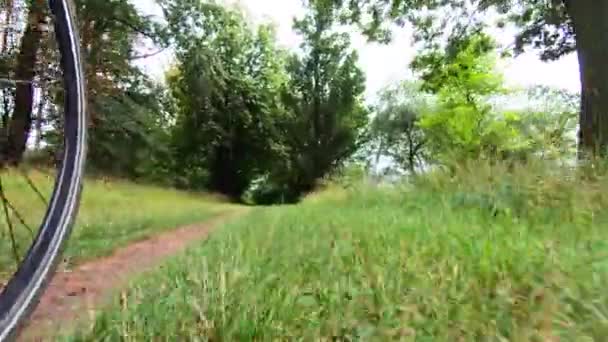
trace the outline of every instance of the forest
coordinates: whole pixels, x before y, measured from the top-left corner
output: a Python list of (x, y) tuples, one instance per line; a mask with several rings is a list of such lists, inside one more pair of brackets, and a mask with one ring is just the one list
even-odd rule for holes
[[(255, 26), (238, 6), (199, 0), (158, 0), (165, 16), (161, 19), (143, 15), (127, 0), (104, 1), (79, 0), (77, 8), (87, 85), (90, 133), (88, 172), (185, 189), (218, 192), (236, 201), (263, 204), (297, 202), (327, 178), (354, 169), (370, 174), (380, 159), (391, 161), (384, 173), (414, 175), (436, 167), (446, 167), (473, 159), (518, 163), (534, 158), (563, 164), (602, 157), (607, 141), (603, 117), (608, 104), (604, 99), (608, 89), (602, 59), (608, 43), (602, 43), (603, 19), (594, 17), (603, 10), (604, 2), (592, 11), (582, 2), (558, 1), (459, 0), (447, 1), (348, 1), (306, 0), (306, 15), (294, 19), (293, 28), (303, 41), (297, 52), (279, 46), (272, 22)], [(47, 14), (39, 1), (5, 0), (3, 4), (2, 70), (14, 70), (14, 78), (31, 82), (2, 92), (4, 139), (10, 142), (4, 155), (9, 163), (30, 159), (47, 164), (53, 157), (52, 148), (57, 141), (59, 100), (52, 82), (46, 82), (56, 69), (45, 31), (35, 29)], [(410, 67), (416, 77), (386, 86), (373, 103), (364, 100), (365, 75), (358, 63), (358, 56), (344, 27), (356, 27), (372, 42), (389, 43), (393, 31), (407, 24), (414, 28), (416, 55)], [(555, 60), (568, 53), (578, 53), (582, 85), (580, 94), (545, 86), (512, 89), (506, 86), (496, 62), (532, 49), (544, 60)], [(149, 77), (135, 62), (149, 57), (140, 46), (172, 51), (174, 59), (162, 82)], [(513, 25), (519, 29), (510, 47), (501, 47), (487, 32), (489, 25)], [(525, 106), (514, 109), (508, 105), (518, 96), (527, 98)], [(495, 24), (485, 20), (489, 12), (500, 18)], [(15, 26), (25, 30), (8, 30)]]

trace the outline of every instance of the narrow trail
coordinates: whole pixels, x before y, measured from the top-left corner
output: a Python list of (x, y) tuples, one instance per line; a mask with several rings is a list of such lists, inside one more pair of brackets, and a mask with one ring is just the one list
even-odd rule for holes
[(132, 277), (152, 269), (160, 264), (164, 259), (177, 253), (192, 243), (205, 239), (213, 229), (224, 223), (244, 214), (248, 209), (240, 208), (227, 211), (203, 223), (191, 225), (162, 233), (115, 250), (110, 256), (83, 263), (68, 271), (64, 270), (59, 270), (49, 285), (38, 306), (17, 341), (54, 341), (53, 335), (71, 328), (78, 323), (91, 322), (97, 312), (116, 291), (126, 286)]

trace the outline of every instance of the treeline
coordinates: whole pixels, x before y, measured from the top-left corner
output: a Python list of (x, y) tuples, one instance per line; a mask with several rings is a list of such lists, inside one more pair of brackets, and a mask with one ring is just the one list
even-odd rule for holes
[[(301, 49), (292, 52), (278, 46), (273, 25), (253, 25), (239, 9), (201, 0), (161, 0), (164, 22), (143, 15), (127, 0), (104, 1), (78, 0), (77, 7), (87, 79), (91, 128), (89, 168), (95, 172), (194, 190), (208, 190), (222, 193), (237, 201), (247, 199), (259, 203), (293, 202), (316, 187), (319, 181), (351, 162), (372, 168), (381, 157), (388, 157), (402, 171), (417, 173), (426, 168), (476, 158), (524, 162), (530, 156), (563, 160), (576, 155), (577, 149), (572, 131), (576, 129), (577, 115), (580, 111), (582, 150), (600, 156), (606, 145), (600, 119), (606, 108), (598, 94), (606, 94), (608, 78), (597, 79), (586, 72), (600, 66), (596, 57), (608, 48), (600, 40), (592, 50), (580, 41), (602, 30), (602, 25), (592, 12), (587, 19), (595, 29), (575, 30), (584, 13), (577, 5), (559, 1), (550, 3), (529, 1), (516, 6), (509, 1), (454, 0), (450, 1), (357, 1), (309, 0), (306, 15), (295, 19), (293, 27), (303, 40)], [(40, 159), (57, 141), (59, 102), (55, 86), (42, 82), (57, 69), (48, 33), (35, 29), (47, 11), (38, 1), (4, 0), (0, 17), (7, 27), (25, 27), (25, 31), (3, 31), (1, 67), (33, 82), (35, 91), (24, 87), (2, 92), (4, 133), (14, 144), (10, 157), (18, 162), (29, 154)], [(506, 88), (495, 66), (499, 48), (486, 32), (487, 25), (482, 14), (498, 9), (505, 20), (500, 24), (514, 24), (521, 28), (513, 52), (518, 53), (530, 45), (541, 50), (543, 59), (553, 59), (575, 50), (589, 58), (581, 60), (583, 88), (581, 96), (540, 86), (518, 94), (535, 102), (530, 108), (510, 109), (507, 105), (517, 94)], [(389, 24), (413, 23), (419, 52), (411, 66), (420, 80), (391, 86), (381, 93), (378, 102), (371, 107), (364, 104), (365, 77), (343, 25), (356, 23), (370, 39), (385, 42), (390, 40)], [(157, 84), (132, 63), (142, 57), (137, 47), (146, 42), (175, 53), (175, 62), (162, 84)], [(608, 1), (593, 2), (599, 12), (608, 10)], [(36, 142), (28, 150), (25, 142), (32, 139)], [(24, 71), (36, 69), (35, 75)]]
[[(337, 33), (334, 10), (325, 6), (311, 7), (307, 15), (295, 21), (294, 28), (304, 40), (300, 54), (277, 47), (274, 29), (271, 25), (252, 26), (238, 9), (204, 1), (161, 1), (165, 19), (162, 23), (141, 15), (131, 3), (125, 0), (111, 1), (82, 0), (76, 2), (87, 81), (90, 123), (89, 169), (94, 172), (156, 182), (187, 189), (217, 191), (239, 201), (257, 180), (261, 187), (249, 195), (259, 202), (296, 201), (300, 196), (314, 188), (317, 181), (348, 158), (362, 144), (368, 113), (363, 104), (364, 74), (357, 65), (357, 54), (352, 52), (348, 35)], [(56, 56), (46, 56), (45, 42), (52, 42), (51, 33), (39, 31), (39, 22), (49, 14), (38, 1), (15, 1), (2, 2), (6, 27), (32, 27), (21, 32), (5, 31), (12, 54), (7, 53), (4, 62), (7, 67), (15, 66), (15, 73), (34, 82), (26, 95), (28, 109), (22, 110), (13, 100), (21, 97), (20, 89), (2, 94), (10, 104), (3, 109), (12, 123), (20, 120), (35, 123), (20, 131), (22, 145), (34, 135), (43, 141), (28, 151), (38, 158), (52, 155), (53, 135), (60, 127), (60, 98), (53, 95), (57, 88), (40, 82), (56, 70)], [(137, 46), (151, 42), (159, 48), (170, 48), (175, 54), (175, 65), (167, 72), (165, 84), (157, 84), (132, 63), (139, 58)], [(25, 152), (24, 148), (11, 154), (13, 159), (21, 162)], [(26, 50), (31, 59), (22, 64), (19, 55)], [(22, 74), (19, 69), (37, 70), (32, 76)], [(50, 105), (39, 104), (38, 91)]]
[(317, 181), (349, 157), (361, 142), (368, 112), (363, 105), (364, 75), (357, 65), (357, 54), (349, 47), (349, 36), (335, 32), (335, 15), (331, 9), (312, 7), (306, 16), (295, 21), (294, 28), (303, 39), (302, 53), (298, 54), (278, 48), (272, 26), (251, 27), (241, 13), (212, 3), (173, 1), (165, 1), (164, 6), (170, 35), (177, 58), (177, 63), (167, 79), (173, 102), (176, 123), (171, 129), (170, 156), (162, 159), (171, 162), (166, 168), (170, 175), (177, 177), (180, 186), (191, 189), (202, 188), (222, 193), (236, 199), (240, 199), (256, 180), (264, 182), (254, 195), (256, 202), (295, 201), (302, 194), (313, 189)]
[(450, 167), (476, 159), (485, 159), (492, 162), (523, 163), (532, 158), (561, 163), (577, 160), (576, 126), (580, 104), (579, 95), (568, 91), (544, 86), (537, 86), (525, 89), (510, 89), (505, 86), (502, 75), (496, 68), (497, 46), (489, 36), (480, 31), (460, 38), (458, 50), (451, 55), (441, 50), (429, 49), (418, 55), (412, 63), (412, 69), (420, 75), (420, 81), (403, 83), (391, 86), (382, 91), (375, 111), (377, 115), (371, 123), (377, 157), (383, 156), (391, 158), (400, 171), (416, 174), (430, 167), (439, 165)]

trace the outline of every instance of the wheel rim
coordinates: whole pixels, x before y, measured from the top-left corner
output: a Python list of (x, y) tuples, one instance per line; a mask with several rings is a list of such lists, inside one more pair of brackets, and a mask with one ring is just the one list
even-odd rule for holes
[[(2, 162), (4, 167), (0, 175), (0, 282), (8, 280), (0, 298), (0, 342), (12, 335), (17, 327), (30, 313), (60, 260), (61, 251), (69, 234), (78, 206), (85, 157), (86, 135), (84, 84), (80, 63), (76, 30), (68, 0), (58, 0), (51, 3), (54, 16), (44, 7), (29, 8), (9, 19), (8, 10), (19, 10), (4, 8), (5, 27), (0, 27), (0, 34), (11, 32), (21, 39), (12, 39), (22, 44), (16, 46), (18, 58), (23, 60), (6, 64), (14, 66), (14, 71), (0, 77), (0, 97), (0, 101), (8, 97), (9, 106), (1, 108), (3, 117), (10, 117), (9, 126), (2, 126)], [(34, 91), (32, 104), (37, 103), (35, 134), (35, 146), (30, 139), (23, 159), (14, 158), (15, 145), (10, 125), (18, 115), (18, 96), (23, 95), (25, 86), (30, 86)], [(40, 39), (41, 44), (32, 49), (37, 52), (34, 74), (23, 73), (24, 47), (31, 47), (24, 37), (28, 34)], [(28, 25), (43, 28), (38, 24), (40, 17), (49, 18), (46, 32), (28, 32)], [(5, 44), (0, 49), (5, 52), (15, 48)], [(10, 27), (23, 28), (22, 33)], [(38, 6), (45, 5), (43, 1), (37, 1)], [(27, 209), (25, 215), (19, 204)], [(10, 41), (2, 36), (2, 43)], [(9, 264), (9, 252), (13, 261)], [(43, 129), (42, 122), (49, 124)], [(25, 79), (14, 76), (25, 75)], [(18, 183), (17, 178), (24, 180)]]

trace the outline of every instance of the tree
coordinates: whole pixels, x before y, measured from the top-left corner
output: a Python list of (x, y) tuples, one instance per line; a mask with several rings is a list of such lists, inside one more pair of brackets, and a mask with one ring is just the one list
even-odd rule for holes
[(19, 80), (13, 90), (3, 89), (2, 128), (2, 163), (17, 164), (21, 161), (32, 126), (35, 100), (35, 82), (40, 81), (38, 73), (42, 43), (47, 37), (47, 32), (44, 28), (48, 13), (45, 1), (29, 0), (27, 1), (6, 1), (1, 4), (1, 9), (3, 13), (2, 23), (4, 28), (2, 34), (2, 78)]
[(419, 84), (411, 82), (402, 82), (395, 86), (384, 89), (380, 94), (375, 116), (371, 123), (372, 135), (375, 139), (377, 144), (376, 164), (378, 163), (380, 156), (388, 156), (403, 169), (413, 173), (419, 168), (423, 166), (427, 157), (425, 149), (425, 136), (418, 124), (423, 115), (431, 109), (433, 99), (428, 94), (421, 92)]
[(294, 28), (305, 39), (301, 47), (303, 54), (292, 54), (288, 66), (290, 78), (284, 93), (283, 101), (291, 116), (283, 125), (286, 132), (286, 144), (289, 158), (275, 174), (274, 179), (278, 184), (286, 184), (290, 191), (289, 198), (294, 199), (314, 188), (317, 181), (340, 165), (356, 152), (361, 143), (363, 129), (367, 123), (367, 111), (362, 102), (365, 78), (363, 73), (357, 66), (357, 53), (351, 50), (348, 35), (334, 32), (335, 14), (330, 4), (311, 2), (306, 17), (294, 21)]
[(80, 0), (76, 2), (83, 54), (83, 62), (87, 81), (89, 126), (90, 130), (90, 166), (100, 171), (109, 172), (131, 177), (139, 176), (138, 163), (144, 162), (145, 158), (161, 147), (153, 138), (160, 133), (162, 122), (165, 118), (159, 100), (163, 91), (134, 65), (133, 61), (142, 57), (137, 48), (147, 41), (151, 41), (161, 48), (166, 46), (166, 35), (163, 26), (140, 14), (132, 3), (127, 0), (106, 1)]
[(571, 52), (577, 51), (580, 71), (581, 91), (579, 126), (579, 140), (581, 152), (590, 153), (600, 156), (606, 156), (608, 149), (608, 69), (605, 65), (605, 60), (608, 56), (608, 39), (605, 34), (608, 30), (608, 23), (605, 19), (608, 14), (608, 0), (595, 1), (585, 0), (537, 1), (528, 0), (524, 8), (518, 7), (516, 2), (511, 0), (495, 0), (487, 2), (486, 6), (494, 5), (504, 13), (509, 14), (509, 19), (519, 25), (522, 29), (516, 38), (516, 52), (521, 52), (525, 46), (531, 45), (541, 50), (541, 58), (545, 60), (553, 60)]
[[(472, 12), (495, 10), (506, 15), (507, 19), (521, 28), (516, 37), (515, 53), (521, 53), (527, 45), (541, 50), (541, 58), (545, 60), (557, 59), (565, 54), (576, 51), (578, 55), (581, 83), (581, 102), (579, 122), (579, 139), (581, 152), (605, 156), (608, 146), (608, 69), (604, 62), (608, 54), (608, 23), (605, 19), (608, 15), (608, 0), (524, 0), (388, 0), (335, 0), (333, 4), (343, 10), (344, 21), (360, 23), (366, 34), (375, 39), (388, 39), (387, 23), (403, 23), (408, 20), (416, 24), (423, 32), (428, 29), (431, 22), (438, 20), (438, 11), (444, 14), (451, 10), (468, 9)], [(469, 16), (463, 18), (467, 24), (474, 23), (473, 17)], [(475, 26), (465, 24), (459, 28)]]
[[(243, 15), (235, 10), (230, 10), (216, 4), (196, 1), (166, 1), (164, 5), (177, 57), (177, 68), (168, 80), (178, 108), (177, 122), (173, 134), (174, 155), (180, 170), (176, 170), (182, 180), (181, 186), (196, 188), (205, 188), (225, 194), (238, 201), (254, 178), (266, 171), (271, 163), (280, 158), (280, 136), (275, 122), (281, 120), (280, 91), (286, 78), (282, 54), (275, 46), (274, 29), (270, 26), (263, 25), (254, 32), (248, 25)], [(184, 17), (193, 18), (184, 22)]]
[(431, 160), (444, 163), (453, 159), (459, 162), (469, 158), (487, 157), (493, 159), (501, 159), (512, 158), (529, 145), (516, 128), (521, 118), (513, 113), (502, 113), (495, 110), (489, 101), (492, 97), (505, 92), (502, 83), (502, 77), (495, 70), (495, 54), (493, 41), (485, 34), (477, 33), (459, 38), (456, 50), (431, 49), (417, 56), (412, 63), (413, 69), (422, 74), (422, 89), (437, 95), (438, 103), (435, 109), (428, 112), (420, 119), (419, 124), (426, 138)]
[[(157, 119), (162, 117), (157, 96), (151, 94), (157, 87), (131, 62), (139, 57), (136, 47), (147, 38), (161, 44), (163, 38), (161, 26), (139, 14), (131, 3), (126, 0), (108, 1), (80, 0), (76, 3), (84, 66), (87, 78), (88, 108), (90, 127), (90, 166), (96, 169), (118, 172), (122, 175), (133, 176), (141, 157), (135, 158), (133, 154), (142, 155), (142, 151), (154, 146), (151, 137), (159, 128)], [(49, 153), (38, 153), (46, 158), (44, 162), (55, 161), (62, 143), (63, 111), (63, 90), (59, 65), (59, 53), (52, 25), (48, 25), (48, 6), (45, 1), (33, 0), (13, 0), (2, 2), (3, 20), (1, 73), (3, 77), (18, 80), (15, 89), (2, 89), (2, 113), (4, 158), (13, 163), (21, 162), (29, 139), (36, 133), (35, 148)]]
[[(17, 164), (22, 160), (33, 121), (34, 97), (34, 85), (41, 44), (45, 33), (42, 28), (47, 18), (46, 2), (39, 0), (29, 0), (24, 3), (25, 13), (24, 31), (20, 38), (20, 42), (14, 63), (14, 75), (7, 75), (19, 81), (13, 94), (8, 95), (15, 103), (10, 110), (6, 101), (4, 111), (5, 118), (3, 122), (6, 136), (3, 137), (2, 163)], [(11, 17), (16, 13), (22, 12), (17, 6), (21, 4), (12, 1), (8, 1), (2, 5), (5, 13), (4, 22), (5, 28), (2, 47), (5, 53), (10, 49), (8, 41), (9, 29), (18, 27), (18, 19)], [(12, 70), (9, 65), (13, 64), (9, 61), (5, 61), (9, 66), (6, 71)], [(7, 100), (7, 94), (5, 93), (5, 101)]]
[(519, 93), (529, 99), (529, 106), (519, 111), (521, 119), (518, 128), (521, 133), (530, 143), (530, 149), (541, 158), (546, 159), (561, 158), (566, 157), (571, 158), (576, 155), (576, 142), (575, 138), (577, 113), (579, 108), (580, 96), (567, 90), (550, 88), (546, 86), (535, 86), (524, 89)]

